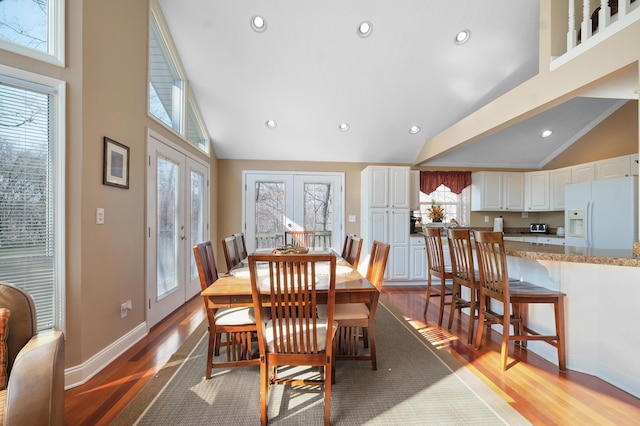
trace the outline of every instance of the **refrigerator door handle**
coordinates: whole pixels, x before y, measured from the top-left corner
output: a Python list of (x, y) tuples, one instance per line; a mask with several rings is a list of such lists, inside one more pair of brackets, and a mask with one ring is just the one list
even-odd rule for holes
[(592, 247), (593, 245), (593, 231), (592, 226), (593, 208), (594, 201), (590, 200), (587, 204), (586, 220), (587, 230), (587, 242), (586, 246), (588, 247)]

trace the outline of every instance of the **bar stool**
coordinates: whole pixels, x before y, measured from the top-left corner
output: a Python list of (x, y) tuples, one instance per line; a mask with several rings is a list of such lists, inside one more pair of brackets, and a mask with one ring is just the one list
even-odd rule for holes
[[(451, 267), (445, 267), (440, 229), (435, 227), (423, 228), (423, 233), (425, 237), (426, 251), (428, 263), (428, 272), (426, 300), (424, 311), (424, 318), (427, 319), (427, 313), (431, 296), (440, 297), (439, 313), (438, 320), (438, 326), (442, 325), (445, 305), (453, 305), (453, 300), (446, 302), (446, 296), (452, 297), (453, 291), (451, 281), (453, 276)], [(440, 279), (440, 285), (436, 287), (432, 285), (433, 276)], [(449, 280), (449, 285), (446, 284)]]
[[(474, 231), (474, 237), (480, 272), (480, 293), (479, 324), (476, 339), (476, 350), (481, 346), (483, 331), (485, 325), (499, 324), (503, 326), (501, 349), (501, 364), (502, 370), (506, 370), (508, 353), (508, 341), (513, 340), (519, 342), (522, 347), (526, 347), (527, 340), (539, 340), (544, 341), (557, 348), (559, 371), (566, 371), (565, 329), (564, 306), (565, 293), (553, 290), (526, 282), (509, 280), (508, 276), (506, 256), (502, 232), (486, 232)], [(531, 329), (526, 323), (527, 305), (535, 303), (553, 304), (555, 320), (555, 335), (544, 335)], [(487, 303), (487, 297), (497, 301), (502, 307), (502, 313), (494, 311)], [(514, 334), (510, 334), (510, 325), (513, 325)]]

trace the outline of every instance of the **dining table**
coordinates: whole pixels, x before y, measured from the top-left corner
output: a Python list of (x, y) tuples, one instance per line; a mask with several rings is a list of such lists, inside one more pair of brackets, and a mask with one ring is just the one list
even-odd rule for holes
[[(234, 267), (227, 273), (219, 278), (211, 285), (201, 292), (201, 296), (208, 297), (217, 308), (232, 307), (253, 306), (250, 275), (247, 259), (243, 259), (241, 263)], [(335, 303), (365, 303), (370, 306), (379, 295), (375, 286), (340, 256), (332, 251), (325, 251), (336, 255), (336, 270)], [(329, 291), (322, 291), (322, 281), (328, 282), (328, 276), (319, 271), (319, 299)], [(317, 250), (313, 253), (323, 253), (323, 251)], [(323, 287), (328, 290), (328, 286)], [(260, 274), (260, 268), (257, 273)]]

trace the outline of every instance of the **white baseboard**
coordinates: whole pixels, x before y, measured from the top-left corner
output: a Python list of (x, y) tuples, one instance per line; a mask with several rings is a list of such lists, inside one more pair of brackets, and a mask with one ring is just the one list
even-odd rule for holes
[(69, 389), (84, 384), (118, 357), (148, 334), (147, 322), (143, 322), (101, 351), (80, 365), (65, 369), (65, 389)]

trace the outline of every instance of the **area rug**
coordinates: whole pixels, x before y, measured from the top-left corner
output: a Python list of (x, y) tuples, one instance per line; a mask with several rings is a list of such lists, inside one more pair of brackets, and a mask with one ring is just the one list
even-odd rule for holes
[[(333, 425), (512, 425), (529, 424), (523, 417), (449, 354), (439, 353), (401, 318), (380, 303), (376, 319), (378, 367), (374, 372), (369, 361), (338, 361), (336, 368), (336, 382), (332, 389), (331, 421)], [(204, 380), (206, 357), (206, 324), (203, 324), (171, 359), (163, 369), (114, 421), (115, 425), (259, 425), (259, 367), (255, 366), (214, 370), (212, 379)], [(323, 423), (323, 399), (319, 388), (282, 386), (272, 386), (269, 404), (269, 423), (275, 425), (318, 425)], [(300, 369), (299, 373), (311, 376), (319, 374), (316, 369)]]

